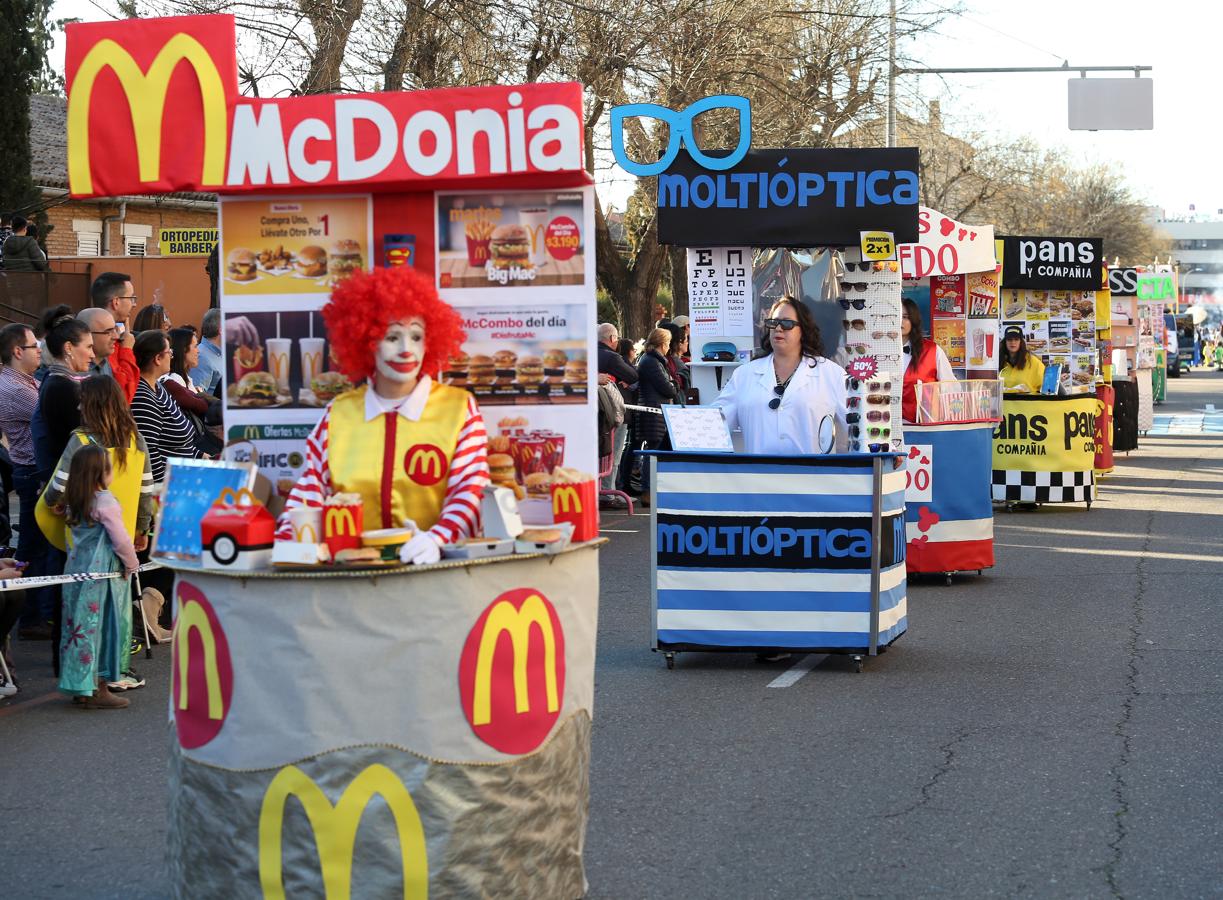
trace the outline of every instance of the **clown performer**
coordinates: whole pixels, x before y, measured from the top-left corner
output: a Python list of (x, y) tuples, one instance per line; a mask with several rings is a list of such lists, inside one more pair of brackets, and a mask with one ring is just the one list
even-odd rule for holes
[[(404, 563), (427, 564), (439, 561), (442, 546), (472, 536), (477, 529), (481, 499), (489, 479), (486, 430), (476, 402), (467, 391), (435, 382), (429, 373), (437, 373), (451, 355), (457, 354), (464, 337), (459, 314), (440, 300), (430, 280), (409, 266), (355, 273), (336, 287), (322, 312), (336, 363), (354, 383), (368, 382), (334, 398), (307, 440), (306, 464), (278, 523), (277, 540), (294, 539), (288, 513), (298, 507), (321, 507), (327, 497), (337, 493), (357, 493), (362, 499), (366, 528), (400, 528), (410, 519), (420, 531), (402, 547), (400, 557)], [(423, 452), (446, 461), (447, 468), (411, 465), (412, 457)]]

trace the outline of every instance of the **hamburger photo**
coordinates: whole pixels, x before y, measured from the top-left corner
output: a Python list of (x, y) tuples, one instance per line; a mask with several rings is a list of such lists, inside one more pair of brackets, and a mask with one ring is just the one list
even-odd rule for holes
[(493, 358), (495, 368), (499, 370), (512, 370), (516, 363), (518, 358), (516, 353), (509, 350), (501, 350), (494, 353)]
[(577, 384), (586, 385), (588, 378), (588, 374), (587, 365), (585, 360), (572, 360), (565, 365), (564, 374), (564, 382), (568, 384)]
[(490, 240), (490, 255), (493, 266), (501, 270), (516, 267), (525, 269), (532, 267), (530, 261), (531, 245), (529, 233), (523, 226), (515, 224), (507, 224), (494, 227)]
[(317, 245), (308, 245), (297, 252), (294, 268), (297, 274), (304, 277), (319, 277), (327, 274), (328, 268), (327, 252)]
[(232, 281), (241, 282), (254, 281), (257, 276), (257, 258), (255, 252), (243, 247), (236, 247), (227, 254), (226, 275)]
[(467, 380), (470, 385), (491, 385), (495, 379), (494, 359), (486, 355), (478, 354), (471, 357), (468, 364)]
[(329, 403), (342, 393), (352, 389), (353, 385), (349, 379), (342, 373), (334, 371), (321, 373), (311, 381), (310, 388), (319, 403), (324, 404)]
[(517, 379), (520, 384), (526, 386), (536, 386), (542, 383), (544, 375), (544, 366), (540, 358), (536, 356), (524, 356), (517, 361)]
[(361, 252), (361, 246), (357, 241), (350, 239), (339, 239), (333, 245), (329, 254), (328, 267), (334, 279), (339, 280), (364, 267)]
[(549, 375), (557, 375), (562, 374), (568, 360), (568, 355), (565, 351), (554, 348), (546, 351), (543, 356), (544, 367)]
[(235, 387), (235, 393), (241, 406), (270, 406), (278, 400), (278, 386), (274, 376), (267, 372), (250, 372), (242, 377)]

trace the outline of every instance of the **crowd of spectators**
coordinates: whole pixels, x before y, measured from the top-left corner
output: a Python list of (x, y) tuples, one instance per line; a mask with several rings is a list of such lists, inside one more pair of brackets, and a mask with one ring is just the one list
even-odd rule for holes
[[(47, 310), (36, 330), (17, 323), (0, 329), (0, 428), (7, 444), (7, 458), (0, 456), (5, 489), (18, 493), (17, 546), (0, 553), (0, 577), (71, 574), (104, 571), (132, 575), (138, 562), (148, 560), (153, 501), (170, 457), (205, 458), (221, 452), (219, 383), (221, 379), (219, 310), (209, 310), (199, 330), (191, 326), (175, 328), (159, 303), (141, 309), (130, 276), (109, 271), (97, 277), (91, 285), (91, 306), (74, 315), (67, 305)], [(7, 637), (14, 626), (23, 640), (51, 640), (61, 689), (83, 708), (123, 708), (128, 702), (117, 694), (145, 684), (129, 664), (133, 648), (130, 580), (117, 577), (98, 588), (74, 584), (0, 593), (0, 651), (5, 653), (9, 676), (0, 668), (0, 697), (17, 692)], [(14, 216), (11, 233), (2, 243), (6, 268), (41, 268), (28, 240), (28, 223)], [(147, 571), (143, 580), (147, 590), (164, 592), (167, 572)], [(55, 538), (70, 531), (72, 542)]]

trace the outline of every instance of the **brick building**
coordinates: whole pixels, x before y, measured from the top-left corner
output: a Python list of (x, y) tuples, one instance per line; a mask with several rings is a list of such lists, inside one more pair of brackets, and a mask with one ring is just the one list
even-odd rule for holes
[(205, 193), (177, 193), (160, 196), (132, 196), (75, 201), (68, 197), (66, 138), (66, 98), (44, 94), (32, 96), (30, 101), (31, 125), (32, 176), (42, 195), (50, 229), (45, 241), (48, 254), (51, 258), (113, 256), (156, 256), (159, 252), (158, 237), (160, 228), (215, 228), (217, 224), (217, 195)]

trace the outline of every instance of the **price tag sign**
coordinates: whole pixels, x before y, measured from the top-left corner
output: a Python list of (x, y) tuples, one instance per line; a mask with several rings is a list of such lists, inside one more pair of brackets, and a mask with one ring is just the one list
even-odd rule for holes
[(882, 261), (896, 260), (896, 244), (893, 232), (875, 231), (862, 231), (860, 235), (860, 247), (863, 260)]

